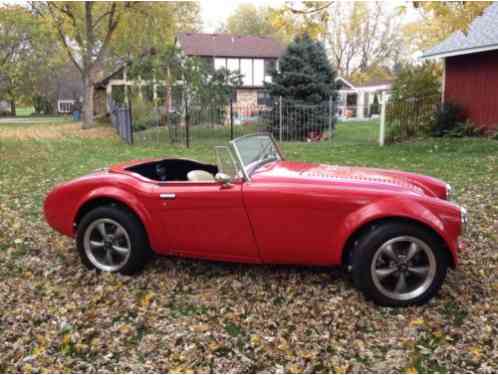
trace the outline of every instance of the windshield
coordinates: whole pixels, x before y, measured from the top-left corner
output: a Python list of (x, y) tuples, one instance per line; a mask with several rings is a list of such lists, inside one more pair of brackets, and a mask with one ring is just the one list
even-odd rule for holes
[(231, 142), (234, 148), (244, 173), (247, 178), (251, 175), (253, 171), (262, 165), (272, 161), (282, 160), (282, 157), (272, 137), (267, 134), (257, 134), (255, 135), (249, 135), (238, 138)]

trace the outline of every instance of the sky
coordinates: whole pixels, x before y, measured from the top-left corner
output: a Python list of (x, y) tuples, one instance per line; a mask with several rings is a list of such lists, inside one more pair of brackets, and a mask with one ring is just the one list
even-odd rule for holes
[(213, 32), (240, 4), (249, 3), (259, 6), (263, 5), (277, 7), (283, 4), (286, 1), (280, 0), (271, 1), (267, 0), (254, 0), (250, 1), (244, 0), (200, 0), (202, 21), (203, 21), (203, 28), (205, 32)]

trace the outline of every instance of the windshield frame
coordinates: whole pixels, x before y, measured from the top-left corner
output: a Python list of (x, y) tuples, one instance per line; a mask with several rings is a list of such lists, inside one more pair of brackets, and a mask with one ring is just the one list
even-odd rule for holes
[[(277, 143), (271, 133), (262, 132), (260, 133), (255, 133), (242, 136), (232, 140), (229, 143), (233, 150), (244, 177), (245, 181), (251, 181), (251, 176), (256, 169), (269, 162), (276, 161), (276, 160), (280, 161), (285, 160), (283, 155)], [(253, 162), (246, 167), (243, 162), (242, 157), (237, 146), (237, 142), (243, 139), (254, 137), (260, 137), (263, 136), (267, 136), (273, 144), (274, 147), (277, 153), (278, 159), (264, 159)]]

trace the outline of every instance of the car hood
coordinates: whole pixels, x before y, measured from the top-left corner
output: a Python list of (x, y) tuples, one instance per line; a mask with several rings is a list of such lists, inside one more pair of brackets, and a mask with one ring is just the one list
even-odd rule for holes
[(251, 177), (253, 181), (276, 182), (289, 182), (307, 184), (328, 184), (333, 183), (341, 185), (368, 188), (398, 191), (403, 190), (419, 194), (423, 194), (444, 199), (446, 199), (446, 183), (435, 178), (402, 171), (371, 168), (341, 166), (311, 163), (303, 163), (287, 161), (279, 161), (267, 164), (257, 169)]

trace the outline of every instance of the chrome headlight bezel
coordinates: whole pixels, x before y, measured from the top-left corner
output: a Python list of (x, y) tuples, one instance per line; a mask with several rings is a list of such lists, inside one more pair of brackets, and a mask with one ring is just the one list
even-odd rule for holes
[(446, 184), (446, 200), (450, 201), (453, 196), (453, 189), (451, 185), (450, 184)]
[(461, 226), (461, 234), (463, 234), (466, 232), (468, 225), (469, 220), (468, 215), (466, 208), (462, 207), (460, 207)]

